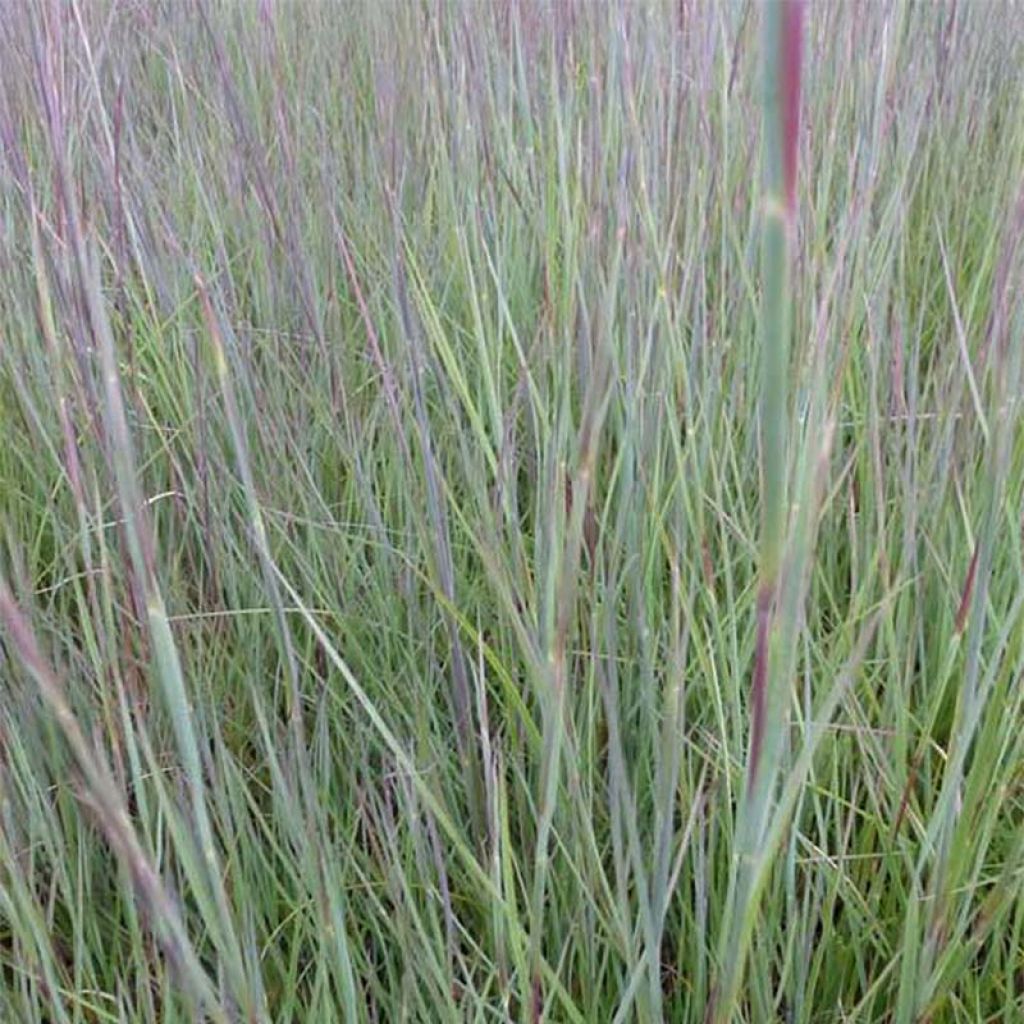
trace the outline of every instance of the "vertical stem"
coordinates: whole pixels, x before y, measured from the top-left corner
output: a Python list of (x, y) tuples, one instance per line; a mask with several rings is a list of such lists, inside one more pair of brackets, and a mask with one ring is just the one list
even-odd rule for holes
[(793, 638), (777, 636), (776, 603), (782, 572), (789, 506), (787, 495), (791, 294), (791, 264), (794, 238), (802, 44), (802, 0), (767, 0), (763, 9), (764, 78), (763, 83), (763, 126), (764, 219), (762, 243), (762, 299), (760, 323), (760, 434), (762, 461), (760, 580), (758, 591), (755, 660), (751, 689), (751, 723), (746, 787), (737, 815), (734, 856), (720, 954), (720, 974), (707, 1019), (723, 1024), (733, 1019), (765, 875), (764, 839), (773, 807), (773, 792), (778, 778), (785, 727), (787, 675), (780, 649)]
[(790, 339), (790, 262), (795, 223), (796, 170), (799, 117), (800, 69), (802, 42), (802, 0), (769, 0), (765, 8), (764, 42), (765, 52), (764, 95), (764, 178), (765, 218), (762, 251), (763, 292), (761, 318), (761, 435), (763, 467), (761, 583), (772, 584), (779, 572), (784, 538), (787, 502), (786, 488), (788, 383)]

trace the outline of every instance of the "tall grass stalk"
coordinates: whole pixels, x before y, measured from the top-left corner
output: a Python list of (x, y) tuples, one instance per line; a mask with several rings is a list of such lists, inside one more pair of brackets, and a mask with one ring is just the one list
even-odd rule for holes
[(776, 806), (776, 789), (785, 749), (800, 611), (782, 600), (783, 573), (800, 571), (786, 545), (791, 516), (788, 480), (790, 468), (790, 393), (793, 265), (797, 225), (797, 169), (799, 152), (803, 15), (803, 0), (779, 0), (763, 7), (763, 194), (759, 346), (760, 368), (761, 536), (753, 671), (750, 696), (750, 732), (746, 780), (736, 818), (736, 839), (718, 986), (715, 996), (714, 1020), (725, 1022), (733, 1019), (768, 861), (765, 838)]

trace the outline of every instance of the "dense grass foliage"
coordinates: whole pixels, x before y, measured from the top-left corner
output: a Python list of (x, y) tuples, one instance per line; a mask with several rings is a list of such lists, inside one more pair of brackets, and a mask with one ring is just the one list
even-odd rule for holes
[(16, 1022), (894, 1022), (1024, 1021), (1024, 665), (1022, 360), (1024, 356), (1024, 16), (1010, 3), (817, 3), (801, 12), (744, 2), (248, 3), (2, 0), (0, 97), (0, 1020)]

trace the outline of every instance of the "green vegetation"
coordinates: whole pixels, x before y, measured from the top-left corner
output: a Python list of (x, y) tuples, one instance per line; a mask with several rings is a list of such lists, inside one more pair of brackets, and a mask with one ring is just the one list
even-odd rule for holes
[(0, 1020), (46, 1024), (233, 1022), (1010, 1022), (1024, 1020), (1024, 438), (1018, 409), (1024, 380), (1024, 19), (1011, 3), (501, 3), (33, 0), (3, 7), (0, 91)]

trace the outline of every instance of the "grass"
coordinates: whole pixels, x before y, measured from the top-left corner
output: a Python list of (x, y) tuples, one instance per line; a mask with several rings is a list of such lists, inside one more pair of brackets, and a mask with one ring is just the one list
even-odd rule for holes
[(494, 3), (210, 4), (35, 0), (7, 8), (0, 61), (0, 1020), (55, 1023), (204, 1021), (1014, 1022), (1024, 1019), (1024, 601), (1021, 275), (1024, 261), (1024, 26), (1013, 4)]

